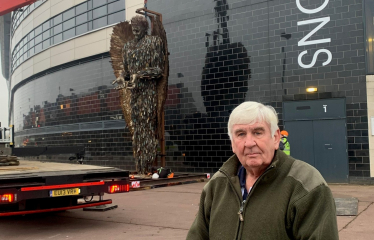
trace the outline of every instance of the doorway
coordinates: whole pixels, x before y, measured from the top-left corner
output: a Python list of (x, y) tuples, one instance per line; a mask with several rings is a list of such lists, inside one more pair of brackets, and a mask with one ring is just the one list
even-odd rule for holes
[(288, 141), (290, 142), (291, 150), (291, 156), (297, 159), (304, 161), (313, 166), (320, 172), (327, 182), (334, 183), (348, 183), (348, 160), (347, 151), (346, 128), (346, 122), (345, 99), (324, 99), (322, 100), (283, 102), (284, 127), (289, 133)]

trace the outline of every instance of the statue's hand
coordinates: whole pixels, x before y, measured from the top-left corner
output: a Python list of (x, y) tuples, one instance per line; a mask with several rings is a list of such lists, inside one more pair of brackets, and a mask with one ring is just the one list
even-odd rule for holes
[(136, 82), (137, 78), (138, 80), (138, 75), (136, 74), (132, 74), (130, 78), (130, 80), (127, 85), (126, 87), (127, 89), (131, 89), (135, 88), (137, 80)]
[(122, 74), (117, 78), (117, 79), (112, 82), (112, 86), (113, 85), (117, 83), (119, 85), (114, 88), (118, 90), (121, 89), (122, 89), (126, 87), (126, 83)]
[(112, 86), (113, 85), (117, 83), (118, 85), (122, 85), (126, 82), (125, 81), (122, 75), (120, 76), (115, 80), (112, 82)]

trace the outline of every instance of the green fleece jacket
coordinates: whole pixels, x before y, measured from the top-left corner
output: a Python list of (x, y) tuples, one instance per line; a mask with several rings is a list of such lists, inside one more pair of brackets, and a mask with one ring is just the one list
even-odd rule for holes
[(219, 170), (205, 186), (201, 195), (199, 210), (186, 239), (196, 240), (203, 239), (223, 240), (240, 239), (263, 240), (285, 240), (289, 239), (312, 240), (334, 240), (339, 239), (338, 234), (335, 203), (331, 192), (322, 176), (315, 168), (300, 160), (296, 160), (280, 151), (276, 151), (273, 161), (264, 173), (258, 178), (246, 200), (243, 202), (239, 180), (237, 173), (240, 163), (236, 155), (232, 156)]

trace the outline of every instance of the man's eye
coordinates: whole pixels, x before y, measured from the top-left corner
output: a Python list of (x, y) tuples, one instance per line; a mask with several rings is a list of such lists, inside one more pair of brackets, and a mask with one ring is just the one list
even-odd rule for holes
[(254, 134), (258, 136), (262, 134), (262, 132), (255, 132)]

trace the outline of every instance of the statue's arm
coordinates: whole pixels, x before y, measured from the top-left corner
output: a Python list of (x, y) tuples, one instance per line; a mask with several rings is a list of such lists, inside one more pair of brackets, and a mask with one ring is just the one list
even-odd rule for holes
[(156, 36), (154, 43), (154, 50), (152, 53), (150, 67), (145, 68), (137, 73), (138, 77), (141, 78), (152, 79), (161, 77), (163, 73), (165, 54), (164, 56), (163, 44), (161, 38), (157, 37)]

